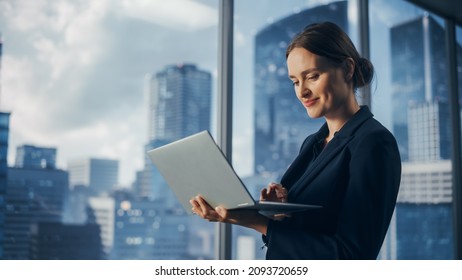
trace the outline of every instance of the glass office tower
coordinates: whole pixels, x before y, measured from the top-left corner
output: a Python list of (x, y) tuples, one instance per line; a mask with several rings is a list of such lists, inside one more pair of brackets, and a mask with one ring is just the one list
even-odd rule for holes
[(5, 200), (7, 184), (7, 155), (8, 147), (9, 125), (10, 113), (0, 112), (0, 259), (4, 258), (3, 257), (3, 250), (5, 230)]
[(254, 84), (255, 94), (255, 113), (254, 164), (254, 173), (259, 174), (271, 173), (276, 177), (281, 176), (298, 153), (303, 140), (309, 135), (317, 131), (324, 122), (324, 119), (310, 119), (304, 108), (297, 99), (287, 73), (285, 53), (287, 47), (293, 37), (309, 24), (321, 21), (333, 21), (348, 33), (347, 1), (341, 1), (304, 10), (286, 17), (267, 26), (257, 33), (255, 39), (255, 66), (254, 70), (255, 80)]
[[(410, 145), (408, 133), (408, 118), (409, 106), (415, 106), (422, 103), (436, 101), (447, 102), (448, 98), (447, 72), (446, 61), (446, 52), (445, 47), (440, 44), (444, 41), (444, 29), (437, 23), (435, 19), (428, 15), (424, 15), (408, 21), (396, 25), (391, 28), (390, 35), (391, 49), (392, 97), (393, 119), (393, 131), (398, 143), (402, 160), (405, 161), (409, 159), (409, 147)], [(448, 142), (449, 134), (440, 134), (442, 143)], [(443, 154), (446, 160), (451, 152)]]
[[(452, 168), (450, 162), (452, 154), (451, 141), (450, 115), (448, 103), (448, 73), (446, 61), (446, 46), (442, 44), (445, 37), (443, 26), (432, 15), (424, 14), (409, 20), (397, 24), (390, 28), (393, 131), (398, 143), (403, 163), (401, 186), (395, 213), (396, 223), (393, 228), (396, 232), (395, 250), (397, 259), (453, 259), (452, 202)], [(459, 58), (458, 65), (462, 63)]]
[(16, 154), (15, 167), (22, 168), (41, 168), (56, 169), (56, 157), (57, 149), (55, 148), (39, 147), (31, 145), (22, 145), (17, 147)]
[[(116, 197), (114, 244), (113, 252), (111, 257), (115, 259), (180, 259), (211, 258), (211, 247), (206, 244), (212, 242), (213, 224), (204, 225), (205, 221), (198, 221), (188, 216), (150, 159), (146, 156), (144, 170), (139, 174), (134, 194)], [(155, 74), (147, 76), (147, 93), (149, 100), (148, 117), (148, 142), (145, 148), (145, 152), (203, 130), (210, 130), (211, 106), (212, 89), (211, 89), (212, 77), (210, 73), (199, 69), (193, 64), (168, 65), (161, 71)]]
[(86, 158), (84, 159), (73, 159), (68, 162), (68, 167), (70, 179), (69, 184), (71, 189), (73, 189), (77, 186), (85, 186), (88, 190), (90, 194), (96, 195), (105, 193), (107, 194), (115, 190), (116, 186), (118, 185), (119, 167), (119, 161), (111, 159)]
[[(212, 80), (211, 73), (198, 69), (196, 65), (191, 64), (167, 65), (164, 70), (147, 77), (147, 91), (149, 100), (148, 117), (148, 143), (145, 147), (145, 151), (158, 147), (204, 130), (210, 130), (211, 106), (212, 89), (211, 91)], [(158, 199), (171, 199), (173, 195), (169, 190), (164, 181), (149, 159), (145, 157), (145, 178), (141, 181), (140, 192), (141, 196), (150, 197)]]
[(12, 168), (8, 168), (6, 196), (5, 238), (4, 243), (4, 259), (30, 259), (30, 247), (31, 229), (33, 225), (43, 222), (53, 222), (60, 223), (62, 220), (64, 199), (65, 191), (67, 190), (69, 177), (67, 172), (63, 170), (55, 169)]

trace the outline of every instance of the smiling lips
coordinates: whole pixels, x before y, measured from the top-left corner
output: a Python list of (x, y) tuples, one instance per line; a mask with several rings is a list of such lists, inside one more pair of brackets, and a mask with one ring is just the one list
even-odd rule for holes
[(304, 100), (303, 103), (305, 107), (310, 107), (314, 105), (318, 100), (319, 102), (319, 98), (312, 98), (314, 99)]

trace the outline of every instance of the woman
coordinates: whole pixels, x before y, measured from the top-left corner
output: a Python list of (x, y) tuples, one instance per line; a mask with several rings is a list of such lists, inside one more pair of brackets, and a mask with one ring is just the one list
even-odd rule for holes
[(401, 162), (396, 142), (391, 133), (376, 120), (366, 106), (359, 106), (355, 96), (356, 89), (370, 83), (374, 74), (372, 65), (366, 58), (361, 58), (348, 36), (335, 24), (327, 22), (311, 25), (293, 39), (287, 49), (286, 56), (289, 77), (293, 83), (296, 95), (311, 118), (324, 117), (326, 122), (317, 133), (308, 136), (302, 145), (299, 154), (283, 176), (280, 184), (271, 183), (261, 194), (261, 200), (284, 201), (324, 206), (319, 210), (294, 213), (290, 217), (282, 215), (271, 219), (254, 212), (239, 211), (228, 211), (222, 207), (212, 209), (200, 195), (191, 200), (192, 210), (204, 219), (235, 224), (255, 229), (263, 234), (263, 239), (268, 248), (266, 259), (376, 259), (389, 225), (396, 201), (401, 175)]

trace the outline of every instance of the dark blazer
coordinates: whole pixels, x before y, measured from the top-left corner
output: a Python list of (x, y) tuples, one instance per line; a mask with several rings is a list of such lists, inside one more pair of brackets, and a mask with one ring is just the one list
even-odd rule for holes
[(401, 177), (401, 162), (396, 141), (392, 134), (376, 120), (366, 106), (362, 106), (360, 110), (348, 121), (313, 161), (313, 147), (317, 140), (328, 133), (327, 123), (316, 133), (307, 137), (302, 146), (299, 154), (281, 179), (281, 183), (288, 191), (288, 202), (322, 205), (322, 209), (296, 213), (282, 221), (269, 221), (267, 233), (263, 238), (268, 248), (266, 258), (271, 259), (376, 259), (388, 228), (395, 205)]

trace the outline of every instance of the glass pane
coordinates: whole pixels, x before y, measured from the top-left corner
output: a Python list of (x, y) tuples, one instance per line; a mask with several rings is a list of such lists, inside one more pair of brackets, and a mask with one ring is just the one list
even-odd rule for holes
[[(4, 239), (3, 259), (43, 258), (48, 259), (208, 259), (213, 258), (214, 225), (187, 215), (146, 156), (146, 151), (204, 129), (212, 130), (216, 121), (213, 117), (217, 66), (218, 0), (93, 1), (89, 0), (32, 1), (0, 0), (0, 23), (3, 40), (2, 71), (2, 109), (11, 112), (8, 160), (8, 180), (5, 193), (0, 181), (0, 208), (5, 204), (6, 214), (0, 218), (0, 239)], [(76, 238), (81, 246), (62, 248), (60, 244)], [(1, 130), (3, 140), (5, 122), (1, 119)]]
[[(233, 165), (255, 199), (258, 200), (260, 190), (271, 182), (277, 182), (298, 153), (303, 140), (310, 134), (317, 131), (324, 122), (324, 119), (310, 119), (296, 97), (286, 68), (285, 50), (291, 39), (305, 27), (311, 23), (323, 21), (332, 21), (339, 25), (351, 35), (355, 21), (349, 17), (349, 12), (354, 6), (351, 2), (343, 1), (328, 4), (334, 1), (304, 1), (294, 0), (288, 1), (276, 0), (270, 1), (264, 0), (252, 1), (236, 0), (235, 4), (234, 47), (234, 74)], [(235, 226), (233, 230), (233, 259), (265, 259), (265, 254), (261, 235), (255, 231)]]
[(385, 242), (380, 257), (387, 259), (453, 259), (452, 196), (451, 155), (451, 138), (448, 99), (447, 69), (444, 24), (442, 19), (415, 6), (404, 1), (370, 0), (370, 11), (371, 58), (376, 70), (376, 81), (372, 95), (372, 108), (376, 118), (389, 128), (397, 138), (402, 160), (402, 174), (400, 190), (394, 216)]

